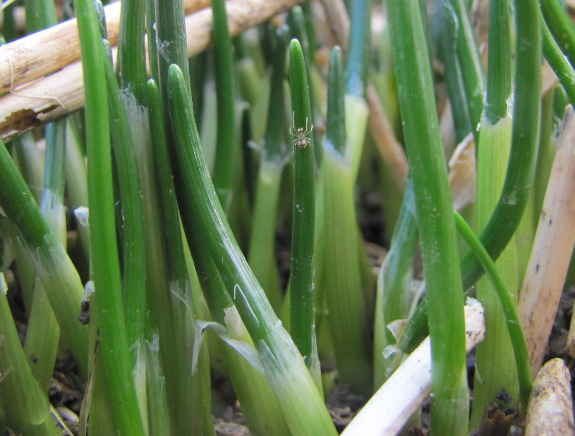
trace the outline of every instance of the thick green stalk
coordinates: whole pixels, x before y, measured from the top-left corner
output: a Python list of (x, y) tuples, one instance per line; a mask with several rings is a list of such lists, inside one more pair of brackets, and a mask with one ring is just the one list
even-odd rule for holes
[[(44, 287), (40, 281), (36, 279), (34, 289), (34, 295), (28, 323), (25, 346), (25, 354), (30, 357), (31, 368), (41, 387), (47, 392), (53, 372), (57, 353), (60, 334), (60, 329), (51, 307)], [(44, 189), (40, 203), (41, 210), (47, 222), (60, 244), (64, 247), (66, 246), (66, 221), (64, 204), (66, 137), (66, 120), (62, 120), (49, 124), (46, 128), (46, 161)]]
[(544, 19), (550, 31), (561, 50), (567, 58), (570, 64), (575, 67), (575, 27), (563, 5), (559, 0), (540, 0), (539, 3)]
[(36, 32), (48, 27), (55, 25), (57, 21), (55, 3), (50, 1), (42, 0), (25, 0), (24, 4), (26, 11), (26, 29), (28, 34)]
[[(482, 304), (485, 310), (486, 338), (476, 347), (476, 364), (477, 368), (471, 424), (472, 429), (478, 428), (485, 411), (496, 399), (503, 389), (513, 401), (508, 403), (500, 402), (503, 408), (515, 408), (518, 400), (517, 370), (514, 363), (512, 346), (505, 325), (505, 318), (497, 295), (491, 284), (485, 276), (476, 283), (476, 297)], [(482, 229), (492, 213), (502, 186), (509, 153), (512, 126), (510, 117), (505, 117), (492, 124), (487, 119), (482, 123), (477, 158), (477, 194), (475, 224), (478, 230)], [(517, 256), (514, 239), (497, 259), (497, 270), (502, 276), (507, 289), (511, 291), (515, 298), (518, 287)], [(497, 74), (495, 68), (491, 74)]]
[(276, 43), (274, 56), (272, 60), (272, 75), (270, 85), (270, 92), (268, 105), (267, 124), (264, 139), (264, 159), (280, 164), (284, 164), (290, 159), (290, 150), (286, 145), (285, 141), (286, 125), (286, 109), (285, 105), (280, 103), (285, 101), (285, 73), (286, 50), (289, 40), (289, 31), (285, 26), (277, 30), (275, 39)]
[[(511, 149), (504, 185), (496, 207), (481, 235), (481, 241), (493, 259), (497, 259), (510, 240), (521, 219), (532, 186), (536, 161), (539, 132), (540, 112), (540, 96), (541, 76), (540, 72), (541, 44), (539, 14), (535, 0), (516, 1), (515, 18), (517, 31), (516, 42), (515, 93), (513, 108), (513, 121)], [(462, 259), (462, 273), (464, 288), (468, 288), (476, 282), (482, 274), (480, 265), (470, 252)]]
[(470, 17), (469, 12), (464, 0), (444, 0), (449, 2), (456, 18), (457, 26), (456, 45), (457, 55), (465, 89), (471, 129), (477, 139), (477, 127), (484, 109), (483, 96), (485, 89), (485, 76)]
[[(44, 392), (48, 391), (55, 364), (60, 334), (60, 330), (55, 316), (50, 305), (46, 291), (40, 280), (35, 280), (32, 304), (29, 314), (28, 325), (24, 350), (29, 359), (31, 369)], [(62, 120), (46, 126), (46, 152), (44, 178), (44, 187), (40, 202), (40, 206), (48, 224), (61, 245), (66, 247), (66, 224), (65, 209), (63, 205), (64, 198), (65, 176), (66, 136), (65, 131), (66, 121)], [(39, 0), (27, 0), (25, 4), (26, 10), (26, 26), (29, 34), (57, 24), (55, 5), (53, 1)]]
[[(119, 200), (120, 204), (123, 265), (122, 272), (122, 284), (125, 312), (125, 328), (127, 333), (128, 349), (143, 340), (146, 309), (146, 281), (145, 266), (146, 260), (144, 219), (142, 196), (139, 174), (130, 124), (124, 103), (111, 62), (107, 57), (104, 62), (109, 105), (111, 133), (120, 195)], [(135, 105), (135, 101), (130, 104)]]
[(369, 54), (371, 47), (371, 0), (354, 1), (351, 16), (351, 23), (349, 39), (349, 51), (346, 71), (345, 96), (346, 114), (345, 125), (351, 156), (354, 178), (356, 178), (359, 170), (365, 139), (369, 110), (368, 106), (365, 100), (370, 58)]
[[(11, 42), (19, 37), (19, 31), (17, 27), (14, 11), (15, 11), (17, 4), (16, 2), (11, 2), (10, 4), (6, 5), (0, 13), (3, 13), (3, 19), (2, 38), (5, 38), (7, 42)], [(1, 42), (4, 43), (5, 41)]]
[[(239, 96), (249, 104), (251, 112), (262, 104), (258, 104), (259, 98), (266, 86), (265, 80), (266, 78), (258, 67), (257, 57), (252, 48), (252, 43), (249, 52), (246, 46), (246, 35), (240, 34), (233, 38), (233, 44), (235, 56), (235, 66), (237, 77)], [(199, 94), (193, 89), (192, 91), (193, 95)], [(258, 139), (261, 135), (254, 135)]]
[(558, 78), (563, 88), (567, 94), (572, 105), (575, 105), (575, 72), (572, 66), (563, 54), (552, 36), (546, 23), (542, 20), (541, 24), (542, 28), (543, 47), (543, 51), (546, 59)]
[(0, 213), (0, 271), (5, 272), (11, 264), (14, 259), (13, 246), (13, 239), (10, 233), (10, 223), (2, 213)]
[(66, 240), (66, 231), (65, 212), (63, 204), (65, 192), (66, 156), (67, 152), (67, 122), (64, 120), (46, 125), (46, 150), (44, 180), (44, 190), (40, 202), (40, 206), (43, 212), (51, 226), (54, 233), (60, 242), (65, 246)]
[[(146, 347), (147, 359), (147, 395), (153, 401), (148, 401), (148, 421), (150, 434), (171, 434), (171, 421), (167, 399), (177, 397), (169, 389), (167, 380), (173, 377), (175, 372), (172, 367), (164, 366), (164, 361), (171, 363), (180, 362), (187, 359), (175, 359), (172, 353), (178, 353), (177, 347), (173, 346), (176, 336), (173, 330), (165, 327), (174, 325), (172, 313), (169, 307), (169, 294), (166, 290), (168, 280), (166, 274), (166, 256), (162, 239), (162, 229), (169, 226), (161, 221), (158, 194), (158, 179), (156, 175), (154, 152), (160, 145), (156, 137), (160, 136), (165, 143), (163, 125), (164, 121), (161, 115), (159, 125), (151, 125), (150, 111), (140, 105), (131, 109), (137, 113), (132, 115), (132, 133), (141, 135), (136, 149), (137, 159), (139, 165), (146, 226), (146, 249), (148, 253), (154, 253), (154, 256), (146, 256), (147, 298), (150, 312), (150, 325), (146, 325), (146, 336), (151, 338)], [(148, 107), (152, 106), (149, 98), (145, 97)], [(187, 383), (179, 383), (186, 388)], [(188, 356), (183, 352), (181, 356)]]
[[(92, 379), (89, 392), (90, 396), (89, 410), (87, 407), (82, 408), (80, 418), (80, 425), (79, 434), (87, 434), (85, 426), (89, 427), (90, 432), (99, 435), (105, 435), (117, 433), (117, 427), (113, 413), (112, 406), (109, 400), (110, 394), (106, 378), (105, 366), (102, 360), (103, 357), (101, 353), (94, 353), (93, 370), (91, 375)], [(97, 323), (97, 314), (91, 312), (90, 317), (90, 322)]]
[(291, 335), (309, 369), (314, 361), (314, 351), (313, 346), (315, 341), (314, 320), (313, 264), (315, 213), (315, 185), (313, 139), (311, 135), (313, 127), (305, 62), (301, 46), (297, 40), (293, 40), (290, 45), (290, 81), (293, 116), (293, 124), (290, 131), (293, 136), (293, 181), (294, 191), (292, 217), (293, 217), (290, 274), (290, 320)]
[[(541, 127), (539, 145), (539, 149), (534, 187), (532, 215), (529, 220), (530, 226), (529, 233), (532, 237), (529, 238), (529, 255), (530, 255), (532, 243), (534, 239), (540, 212), (542, 210), (545, 194), (550, 176), (554, 158), (557, 150), (556, 133), (554, 122), (553, 106), (556, 100), (555, 93), (552, 91), (542, 97), (541, 116)], [(520, 277), (523, 277), (528, 263), (528, 255), (526, 254), (522, 257), (525, 262), (520, 262)]]
[[(67, 140), (66, 153), (66, 181), (69, 198), (70, 206), (72, 210), (76, 210), (79, 206), (88, 207), (88, 201), (87, 172), (85, 154), (78, 130), (75, 120), (70, 117), (67, 120), (67, 132), (66, 136)], [(78, 234), (80, 243), (86, 264), (88, 263), (90, 246), (90, 235), (89, 226), (80, 224), (78, 227)]]
[(457, 35), (459, 27), (457, 17), (453, 8), (447, 1), (442, 1), (440, 6), (441, 28), (439, 38), (440, 55), (445, 71), (445, 80), (452, 110), (455, 132), (455, 140), (458, 144), (473, 130), (471, 126), (471, 119), (469, 113), (468, 101), (458, 56), (457, 53)]
[(157, 199), (157, 207), (151, 209), (152, 203), (148, 204), (147, 212), (161, 233), (148, 234), (150, 247), (158, 254), (157, 258), (149, 261), (151, 282), (150, 295), (153, 316), (158, 327), (161, 340), (160, 350), (166, 382), (167, 397), (169, 401), (173, 431), (179, 435), (191, 431), (195, 433), (213, 433), (210, 420), (205, 419), (202, 397), (209, 403), (210, 394), (202, 390), (202, 377), (209, 377), (209, 369), (202, 365), (192, 374), (192, 355), (194, 343), (195, 320), (191, 285), (185, 261), (184, 241), (180, 221), (170, 159), (164, 126), (165, 118), (158, 88), (154, 81), (148, 81), (148, 96), (150, 127), (152, 138), (151, 158), (154, 162), (156, 179), (158, 188), (154, 195)]
[(84, 290), (77, 272), (62, 246), (56, 239), (49, 227), (29, 189), (26, 185), (4, 145), (0, 142), (0, 203), (6, 215), (16, 228), (17, 235), (33, 262), (36, 272), (44, 285), (62, 332), (62, 339), (65, 347), (70, 349), (78, 365), (81, 375), (86, 378), (88, 371), (88, 329), (77, 321), (80, 305)]
[(156, 0), (146, 0), (146, 21), (147, 43), (150, 71), (150, 76), (158, 85), (160, 82), (160, 53), (158, 49), (157, 17), (156, 8)]
[[(486, 108), (481, 126), (477, 155), (477, 197), (475, 211), (475, 225), (478, 230), (482, 230), (493, 212), (504, 181), (505, 171), (508, 163), (512, 124), (507, 112), (507, 101), (511, 92), (511, 45), (510, 40), (509, 5), (507, 0), (490, 2), (489, 23), (488, 91), (486, 97)], [(511, 341), (505, 325), (505, 317), (500, 308), (500, 301), (491, 283), (485, 277), (476, 284), (476, 294), (485, 309), (486, 338), (476, 347), (476, 373), (473, 408), (471, 419), (471, 429), (478, 428), (487, 408), (500, 397), (503, 389), (512, 400), (508, 402), (499, 401), (503, 408), (515, 408), (518, 403), (517, 369), (515, 365)], [(502, 252), (497, 262), (497, 270), (502, 275), (505, 285), (515, 296), (518, 288), (517, 255), (514, 241)]]
[[(163, 224), (165, 249), (170, 255), (165, 259), (168, 263), (168, 288), (170, 292), (169, 306), (179, 321), (172, 323), (170, 319), (165, 317), (168, 312), (161, 310), (166, 333), (173, 328), (186, 332), (186, 336), (176, 334), (170, 339), (164, 334), (160, 333), (164, 340), (177, 340), (178, 345), (163, 347), (163, 363), (168, 386), (174, 432), (181, 435), (189, 432), (201, 434), (210, 434), (214, 433), (209, 407), (210, 392), (203, 389), (209, 374), (202, 359), (202, 367), (190, 378), (189, 373), (191, 366), (187, 363), (190, 356), (189, 352), (184, 350), (185, 359), (173, 358), (175, 352), (182, 347), (187, 350), (193, 347), (193, 340), (187, 336), (194, 333), (193, 320), (189, 315), (190, 291), (190, 281), (182, 264), (184, 260), (182, 244), (183, 244), (177, 209), (175, 202), (171, 168), (175, 165), (176, 156), (172, 131), (167, 124), (160, 139), (167, 142), (167, 148), (162, 151), (165, 162), (159, 167), (159, 178), (170, 178), (161, 188), (160, 199), (167, 200), (161, 210), (168, 216), (170, 224)], [(155, 126), (168, 122), (162, 112), (167, 112), (168, 104), (168, 69), (172, 63), (180, 67), (185, 78), (185, 85), (190, 87), (189, 66), (187, 52), (183, 0), (153, 0), (154, 5), (148, 8), (149, 46), (153, 63), (151, 68), (152, 72), (156, 71), (164, 109), (157, 103), (158, 111)], [(151, 128), (153, 135), (159, 128)], [(173, 365), (174, 371), (165, 370)], [(156, 37), (154, 41), (150, 41), (154, 33)]]
[[(312, 113), (314, 120), (318, 123), (322, 117), (323, 112), (321, 98), (322, 94), (321, 83), (318, 79), (317, 70), (315, 60), (315, 55), (310, 57), (313, 51), (309, 48), (309, 42), (306, 29), (305, 17), (301, 7), (297, 5), (290, 10), (287, 20), (292, 39), (296, 39), (300, 42), (304, 56), (305, 62), (307, 66), (307, 78), (309, 87), (310, 101), (312, 109)], [(316, 165), (321, 167), (322, 151), (322, 147), (314, 147)], [(312, 131), (314, 143), (319, 144), (321, 139), (318, 129)]]
[(341, 51), (336, 47), (332, 52), (328, 82), (328, 121), (326, 135), (323, 142), (323, 160), (320, 175), (320, 183), (322, 188), (320, 200), (323, 204), (318, 208), (322, 223), (321, 248), (323, 254), (322, 263), (319, 267), (322, 275), (316, 284), (324, 288), (328, 306), (331, 334), (334, 339), (334, 348), (338, 370), (342, 382), (351, 383), (356, 391), (366, 395), (371, 394), (372, 384), (372, 372), (370, 354), (368, 346), (367, 320), (360, 262), (361, 249), (354, 200), (354, 177), (351, 158), (351, 151), (346, 140), (343, 70), (341, 64)]
[[(195, 264), (198, 271), (198, 275), (213, 319), (226, 328), (227, 339), (222, 335), (217, 339), (218, 348), (222, 355), (224, 365), (233, 385), (251, 431), (257, 434), (282, 435), (289, 434), (289, 429), (273, 393), (265, 377), (252, 363), (239, 354), (237, 345), (247, 346), (253, 349), (254, 345), (237, 311), (215, 264), (209, 256), (199, 256)], [(202, 231), (197, 228), (193, 231)]]
[(287, 23), (289, 27), (292, 39), (297, 39), (301, 45), (305, 61), (309, 68), (313, 65), (315, 65), (315, 56), (307, 57), (313, 53), (309, 47), (309, 42), (307, 34), (307, 28), (304, 13), (301, 6), (297, 5), (291, 9), (287, 18)]
[(201, 120), (203, 115), (204, 99), (204, 88), (207, 81), (209, 68), (210, 70), (208, 59), (209, 51), (204, 51), (189, 58), (188, 63), (190, 71), (192, 95), (194, 95), (200, 107), (196, 114), (196, 119)]
[[(149, 7), (150, 17), (148, 23), (148, 28), (152, 27), (148, 40), (151, 56), (151, 60), (157, 59), (159, 65), (152, 64), (151, 69), (153, 73), (157, 69), (158, 75), (155, 79), (159, 86), (162, 98), (162, 102), (167, 108), (167, 91), (168, 71), (170, 64), (177, 64), (182, 70), (186, 79), (186, 83), (190, 83), (190, 77), (188, 65), (184, 8), (184, 4), (183, 0), (148, 0), (154, 3), (152, 12)], [(154, 33), (156, 38), (152, 42), (150, 35), (154, 36)], [(150, 21), (152, 15), (155, 20)]]
[(32, 132), (27, 132), (19, 137), (15, 138), (11, 152), (23, 177), (33, 194), (39, 204), (43, 189), (44, 169), (44, 161), (38, 148)]
[(308, 59), (315, 64), (315, 56), (317, 47), (315, 25), (316, 27), (312, 5), (312, 1), (305, 1), (300, 4), (303, 14), (308, 44), (308, 52), (306, 55)]
[[(170, 114), (177, 144), (178, 164), (176, 171), (178, 183), (176, 187), (184, 227), (195, 259), (202, 256), (209, 256), (216, 262), (227, 291), (231, 296), (254, 343), (262, 361), (266, 376), (275, 394), (292, 433), (300, 435), (335, 435), (335, 430), (316, 387), (297, 349), (274, 313), (261, 288), (250, 269), (229, 228), (206, 167), (194, 118), (190, 95), (183, 74), (176, 65), (170, 68)], [(195, 225), (200, 226), (202, 232), (193, 232)], [(202, 252), (204, 244), (209, 249)]]
[[(19, 170), (37, 202), (39, 203), (43, 188), (44, 166), (44, 161), (42, 154), (37, 146), (33, 132), (26, 132), (8, 144), (9, 150)], [(24, 305), (28, 315), (31, 310), (34, 292), (35, 277), (33, 261), (27, 255), (23, 246), (15, 239), (14, 248), (14, 255), (17, 264)]]
[[(513, 109), (513, 122), (511, 148), (505, 181), (496, 207), (480, 237), (482, 243), (492, 258), (497, 259), (512, 237), (520, 221), (528, 199), (533, 180), (537, 153), (540, 113), (540, 64), (541, 46), (539, 14), (535, 0), (530, 0), (517, 3), (515, 20), (517, 24), (515, 77), (515, 93)], [(422, 340), (426, 333), (428, 303), (425, 299), (412, 317), (402, 340), (402, 345), (411, 348)], [(472, 253), (467, 253), (461, 261), (463, 288), (468, 289), (482, 276), (483, 270)]]
[(509, 11), (510, 7), (508, 0), (497, 0), (489, 2), (488, 67), (490, 73), (487, 78), (487, 91), (486, 98), (485, 117), (489, 123), (494, 124), (499, 120), (505, 118), (508, 113), (507, 101), (511, 93), (512, 67), (512, 53), (511, 40), (510, 17)]
[(248, 262), (258, 280), (261, 284), (274, 310), (278, 313), (281, 307), (282, 299), (278, 270), (275, 255), (275, 235), (278, 207), (278, 201), (280, 193), (280, 186), (282, 171), (285, 165), (275, 163), (266, 159), (261, 163), (257, 181), (252, 230), (249, 243)]
[(349, 50), (346, 72), (346, 94), (350, 94), (359, 97), (365, 98), (370, 58), (369, 54), (371, 42), (371, 0), (355, 0), (351, 12), (351, 18), (348, 50)]
[(234, 169), (235, 119), (234, 112), (235, 108), (234, 95), (234, 75), (232, 49), (232, 44), (228, 29), (226, 9), (224, 0), (211, 0), (214, 21), (215, 65), (215, 71), (217, 102), (217, 122), (218, 128), (217, 132), (215, 164), (213, 174), (214, 186), (224, 210), (228, 210), (231, 198)]
[(412, 181), (408, 179), (398, 220), (393, 233), (389, 251), (381, 268), (378, 280), (375, 314), (374, 341), (374, 386), (377, 390), (398, 366), (400, 362), (396, 359), (384, 359), (384, 351), (387, 345), (395, 345), (397, 339), (388, 328), (389, 322), (406, 319), (409, 315), (410, 297), (409, 287), (412, 279), (413, 265), (419, 235), (415, 213), (415, 201)]
[[(121, 218), (122, 274), (122, 287), (128, 345), (134, 360), (133, 374), (143, 420), (147, 426), (146, 389), (145, 373), (146, 369), (144, 342), (146, 335), (150, 330), (150, 321), (147, 300), (146, 260), (147, 255), (145, 235), (147, 222), (144, 212), (143, 195), (140, 179), (141, 162), (136, 153), (136, 143), (140, 148), (148, 140), (147, 115), (137, 103), (135, 95), (136, 89), (132, 86), (121, 92), (110, 59), (105, 59), (106, 79), (109, 101), (111, 133), (119, 193), (119, 204), (118, 208)], [(138, 93), (143, 100), (141, 86)]]
[(148, 423), (150, 435), (169, 435), (174, 434), (171, 430), (171, 424), (169, 411), (167, 406), (168, 402), (166, 389), (165, 378), (161, 362), (161, 356), (159, 350), (159, 335), (155, 334), (150, 342), (146, 343), (146, 357), (147, 395), (150, 400), (147, 405), (148, 407)]
[(109, 114), (104, 62), (107, 55), (104, 51), (94, 5), (88, 0), (75, 0), (74, 4), (77, 15), (80, 37), (84, 78), (87, 155), (89, 176), (88, 189), (90, 206), (91, 250), (91, 257), (95, 287), (95, 308), (99, 322), (100, 347), (105, 367), (110, 394), (110, 401), (114, 403), (115, 418), (118, 429), (121, 434), (143, 435), (144, 431), (132, 375), (133, 363), (129, 350), (122, 304), (120, 272), (117, 247), (111, 160)]
[(415, 196), (429, 306), (429, 327), (431, 339), (432, 369), (432, 433), (444, 435), (459, 435), (467, 433), (468, 390), (466, 376), (465, 329), (461, 280), (458, 264), (459, 256), (444, 154), (439, 133), (430, 67), (419, 7), (417, 0), (389, 0), (388, 5), (389, 21), (394, 65), (398, 84), (399, 100)]
[(121, 7), (120, 26), (120, 34), (118, 42), (118, 73), (121, 89), (126, 90), (134, 95), (137, 102), (141, 104), (144, 102), (146, 81), (147, 76), (146, 69), (145, 44), (145, 19), (146, 5), (143, 0), (124, 0)]
[(50, 411), (50, 404), (45, 392), (41, 388), (33, 375), (21, 346), (19, 337), (7, 299), (7, 286), (3, 274), (0, 272), (0, 339), (0, 371), (2, 378), (0, 385), (0, 398), (2, 398), (2, 407), (5, 414), (7, 425), (18, 434), (25, 434), (43, 436), (56, 436), (62, 433), (52, 418)]
[(284, 93), (286, 48), (288, 41), (288, 29), (284, 26), (277, 31), (273, 40), (276, 44), (272, 61), (271, 82), (267, 112), (267, 120), (263, 146), (261, 150), (261, 156), (260, 167), (256, 184), (256, 193), (254, 203), (248, 255), (249, 264), (265, 292), (276, 314), (280, 313), (283, 298), (275, 255), (275, 236), (282, 172), (290, 157), (286, 144), (286, 105), (278, 103), (286, 101)]

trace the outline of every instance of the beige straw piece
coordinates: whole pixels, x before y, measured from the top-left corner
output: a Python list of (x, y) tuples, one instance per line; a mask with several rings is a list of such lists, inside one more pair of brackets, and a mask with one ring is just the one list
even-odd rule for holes
[[(0, 97), (0, 136), (4, 141), (35, 127), (62, 117), (82, 107), (84, 103), (82, 69), (79, 60), (79, 43), (77, 37), (76, 24), (73, 20), (22, 39), (19, 55), (11, 48), (0, 50), (0, 66), (4, 69), (0, 76), (5, 79), (4, 88), (9, 92), (17, 84), (26, 82), (26, 85)], [(233, 0), (226, 2), (230, 33), (234, 36), (303, 1), (301, 0)], [(186, 17), (188, 52), (190, 56), (204, 50), (211, 43), (212, 13), (208, 7)], [(105, 11), (112, 13), (113, 17), (108, 18), (109, 35), (112, 43), (117, 42), (117, 26), (119, 22), (119, 8), (116, 2), (113, 9)], [(48, 58), (58, 58), (64, 51), (70, 52), (65, 55), (72, 63), (66, 67), (66, 63), (51, 64), (46, 60), (41, 63), (33, 62), (35, 53), (49, 52)], [(59, 39), (58, 35), (45, 41), (43, 35), (50, 31), (60, 35), (56, 28), (65, 30), (69, 43), (54, 43), (52, 38)], [(187, 11), (208, 4), (210, 0), (187, 0)], [(29, 83), (28, 81), (53, 71), (58, 71)], [(21, 78), (17, 78), (29, 70), (36, 71)], [(26, 42), (34, 36), (33, 43)], [(11, 87), (10, 76), (15, 82)]]
[[(80, 47), (76, 19), (71, 19), (42, 31), (34, 33), (26, 37), (4, 45), (0, 49), (0, 94), (4, 94), (36, 79), (59, 70), (80, 59)], [(117, 45), (120, 21), (120, 2), (108, 4), (105, 8), (109, 42), (113, 46)], [(187, 15), (206, 7), (210, 4), (209, 0), (185, 0), (185, 8)]]
[(525, 436), (562, 436), (575, 434), (571, 388), (571, 379), (569, 370), (561, 359), (552, 359), (543, 366), (535, 380), (527, 412)]
[[(428, 336), (409, 356), (360, 411), (343, 432), (341, 436), (388, 436), (397, 435), (425, 398), (430, 393), (431, 383), (431, 361), (430, 340)], [(466, 348), (468, 352), (485, 338), (485, 329), (483, 313), (483, 308), (477, 300), (468, 299), (468, 304), (465, 308), (466, 336)]]
[(573, 109), (569, 106), (565, 113), (562, 129), (558, 142), (558, 150), (555, 156), (540, 218), (528, 265), (519, 298), (519, 316), (524, 332), (530, 357), (533, 376), (537, 373), (541, 365), (562, 291), (575, 240), (575, 122)]

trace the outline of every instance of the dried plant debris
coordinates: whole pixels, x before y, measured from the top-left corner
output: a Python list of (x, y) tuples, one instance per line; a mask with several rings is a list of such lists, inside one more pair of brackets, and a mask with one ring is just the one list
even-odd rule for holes
[(571, 435), (575, 434), (571, 388), (571, 378), (568, 369), (562, 359), (552, 359), (542, 367), (535, 380), (527, 414), (527, 420), (525, 432), (525, 436), (534, 436)]
[(517, 416), (516, 410), (510, 409), (502, 409), (499, 404), (493, 403), (486, 411), (476, 436), (506, 436), (508, 433), (511, 426), (514, 422)]

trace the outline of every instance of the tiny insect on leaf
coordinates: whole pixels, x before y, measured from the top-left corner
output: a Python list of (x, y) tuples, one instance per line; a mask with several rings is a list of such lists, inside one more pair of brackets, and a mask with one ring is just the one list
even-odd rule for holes
[(295, 127), (295, 113), (292, 113), (292, 124), (289, 130), (290, 134), (294, 137), (293, 145), (301, 148), (305, 148), (311, 144), (311, 139), (307, 137), (313, 130), (313, 124), (308, 125), (308, 119), (306, 116), (305, 123), (305, 128), (300, 127), (298, 128)]

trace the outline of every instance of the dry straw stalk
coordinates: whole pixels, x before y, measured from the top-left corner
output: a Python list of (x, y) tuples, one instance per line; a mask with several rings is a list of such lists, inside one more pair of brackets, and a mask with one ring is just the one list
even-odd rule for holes
[[(387, 381), (374, 395), (343, 432), (341, 436), (389, 436), (398, 434), (408, 420), (420, 405), (425, 397), (430, 393), (431, 385), (431, 361), (430, 340), (428, 336), (409, 356)], [(466, 348), (469, 353), (485, 336), (483, 308), (478, 301), (470, 299), (465, 309), (466, 327)]]
[[(0, 92), (8, 92), (0, 98), (0, 138), (6, 140), (42, 124), (53, 121), (81, 108), (84, 104), (83, 81), (77, 30), (75, 20), (71, 20), (54, 27), (3, 46), (0, 50)], [(227, 8), (230, 33), (234, 36), (303, 1), (301, 0), (232, 0), (227, 2)], [(188, 54), (193, 55), (202, 51), (211, 43), (212, 15), (208, 0), (186, 0), (186, 12), (191, 13), (186, 18)], [(106, 7), (110, 43), (114, 45), (117, 41), (119, 19), (119, 2)]]
[(530, 356), (533, 377), (540, 368), (561, 295), (575, 240), (575, 203), (573, 199), (575, 195), (575, 115), (570, 106), (566, 111), (561, 134), (558, 141), (558, 150), (555, 157), (537, 230), (523, 284), (519, 297), (519, 316), (524, 332)]

